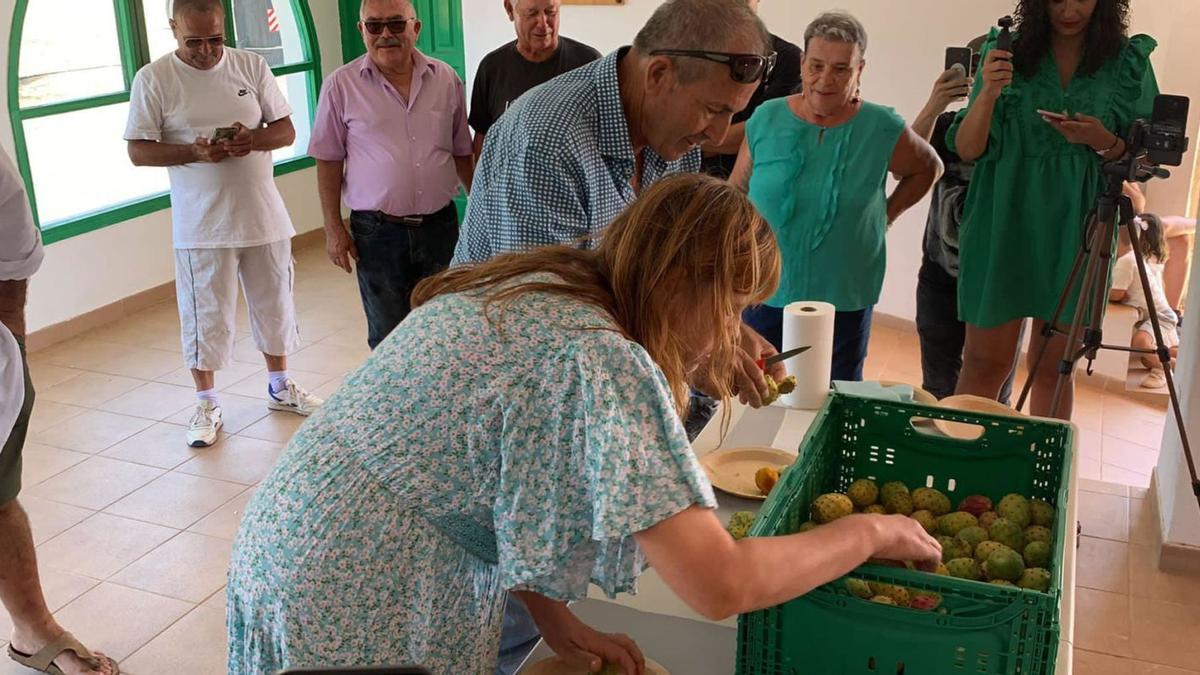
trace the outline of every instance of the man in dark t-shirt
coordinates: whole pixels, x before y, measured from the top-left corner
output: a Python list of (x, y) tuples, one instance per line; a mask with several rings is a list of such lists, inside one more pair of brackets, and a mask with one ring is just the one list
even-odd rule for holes
[(480, 156), (485, 135), (495, 122), (515, 100), (528, 90), (555, 77), (599, 58), (601, 54), (592, 47), (558, 34), (560, 0), (504, 0), (505, 9), (514, 26), (518, 38), (491, 52), (482, 59), (474, 79), (469, 122), (474, 131), (474, 149), (476, 160)]

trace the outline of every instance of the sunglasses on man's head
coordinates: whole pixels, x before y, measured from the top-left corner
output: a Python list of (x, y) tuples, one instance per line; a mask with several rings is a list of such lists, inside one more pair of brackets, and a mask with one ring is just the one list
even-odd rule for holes
[(408, 23), (416, 19), (395, 19), (393, 20), (371, 20), (363, 21), (363, 25), (367, 32), (373, 35), (378, 35), (382, 34), (385, 27), (394, 35), (399, 35), (405, 31)]
[(773, 52), (766, 56), (755, 54), (743, 54), (698, 50), (668, 49), (652, 50), (650, 55), (678, 56), (698, 58), (727, 65), (730, 71), (731, 78), (738, 83), (745, 84), (768, 79), (776, 63), (777, 53)]
[(209, 37), (185, 38), (184, 43), (188, 49), (198, 49), (206, 45), (213, 48), (225, 45), (225, 36), (211, 36)]

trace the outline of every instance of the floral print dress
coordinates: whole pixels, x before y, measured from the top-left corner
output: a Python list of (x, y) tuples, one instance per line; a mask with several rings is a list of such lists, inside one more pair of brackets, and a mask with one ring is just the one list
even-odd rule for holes
[(662, 373), (641, 346), (622, 336), (607, 313), (577, 300), (540, 291), (486, 311), (480, 298), (467, 293), (442, 296), (413, 312), (299, 431), (248, 506), (233, 551), (228, 588), (229, 674), (260, 674), (283, 668), (418, 663), (441, 675), (489, 674), (494, 671), (507, 589), (531, 590), (563, 601), (584, 598), (590, 581), (609, 595), (636, 591), (636, 578), (647, 564), (631, 536), (696, 504), (715, 508), (713, 492), (689, 445)]

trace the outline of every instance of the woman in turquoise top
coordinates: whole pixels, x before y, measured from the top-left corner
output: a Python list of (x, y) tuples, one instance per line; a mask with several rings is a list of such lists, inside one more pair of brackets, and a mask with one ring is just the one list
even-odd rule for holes
[[(1084, 221), (1102, 187), (1101, 162), (1120, 158), (1127, 152), (1122, 138), (1136, 119), (1150, 116), (1157, 87), (1149, 56), (1156, 42), (1144, 34), (1127, 39), (1129, 0), (1023, 0), (1018, 4), (1012, 54), (996, 50), (996, 30), (984, 45), (984, 64), (969, 103), (946, 135), (949, 148), (976, 165), (964, 208), (960, 239), (959, 316), (967, 325), (962, 371), (957, 391), (996, 399), (1017, 352), (1023, 321), (1034, 318), (1034, 336), (1040, 336), (1053, 314), (1083, 240)], [(1066, 338), (1057, 335), (1033, 378), (1031, 412), (1070, 419), (1072, 405), (1071, 386), (1057, 411), (1050, 410)], [(1073, 317), (1075, 302), (1070, 298), (1058, 326), (1065, 329)], [(1069, 118), (1043, 116), (1042, 111), (1067, 114)]]
[(777, 284), (779, 257), (772, 233), (741, 192), (710, 176), (683, 174), (659, 180), (607, 228), (597, 250), (551, 247), (453, 269), (420, 284), (414, 294), (415, 309), (298, 432), (248, 506), (232, 554), (228, 591), (229, 674), (262, 675), (286, 667), (420, 663), (438, 675), (488, 675), (495, 669), (505, 597), (510, 591), (526, 605), (551, 649), (592, 673), (605, 661), (620, 665), (626, 675), (644, 674), (639, 649), (627, 637), (601, 634), (581, 623), (564, 603), (585, 597), (591, 582), (609, 595), (636, 590), (635, 579), (649, 565), (695, 611), (714, 619), (783, 602), (851, 570), (870, 557), (937, 563), (941, 548), (915, 521), (902, 515), (855, 514), (804, 534), (733, 540), (717, 519), (713, 491), (687, 441), (679, 414), (687, 405), (687, 376), (699, 368), (715, 382), (728, 382), (733, 372), (742, 308), (769, 296)]
[[(926, 194), (940, 175), (941, 166), (934, 150), (891, 109), (861, 100), (858, 93), (867, 39), (862, 25), (849, 14), (830, 12), (817, 17), (804, 31), (803, 93), (763, 103), (747, 124), (746, 137), (730, 180), (743, 189), (770, 224), (778, 239), (784, 262), (779, 289), (764, 305), (747, 310), (744, 321), (780, 349), (782, 338), (782, 308), (793, 301), (824, 301), (836, 306), (832, 376), (834, 380), (862, 380), (873, 307), (878, 300), (886, 268), (885, 235), (892, 222)], [(889, 170), (900, 182), (889, 197), (884, 190)]]

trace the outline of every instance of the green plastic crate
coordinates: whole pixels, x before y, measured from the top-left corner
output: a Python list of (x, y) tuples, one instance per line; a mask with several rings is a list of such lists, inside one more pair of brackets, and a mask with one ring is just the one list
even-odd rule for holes
[[(945, 612), (926, 612), (877, 604), (851, 596), (840, 579), (784, 604), (738, 617), (737, 675), (820, 675), (843, 674), (884, 675), (991, 674), (1053, 675), (1059, 642), (1059, 615), (1069, 476), (1073, 454), (1074, 428), (1066, 423), (973, 413), (832, 394), (802, 442), (799, 458), (768, 497), (749, 534), (757, 537), (794, 533), (807, 518), (811, 501), (825, 492), (844, 491), (856, 478), (903, 481), (911, 487), (930, 486), (945, 492), (955, 506), (965, 496), (982, 493), (996, 500), (1011, 491), (1047, 501), (1056, 507), (1049, 593), (986, 584), (903, 569), (864, 564), (851, 576), (941, 593)], [(983, 426), (983, 436), (967, 442), (923, 432), (920, 419), (937, 418)]]

